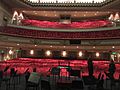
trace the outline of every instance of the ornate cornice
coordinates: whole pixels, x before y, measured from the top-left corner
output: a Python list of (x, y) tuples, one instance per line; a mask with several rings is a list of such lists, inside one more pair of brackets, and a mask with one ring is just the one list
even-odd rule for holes
[(33, 7), (101, 7), (106, 5), (116, 0), (107, 0), (100, 3), (96, 3), (94, 2), (90, 3), (84, 2), (86, 3), (79, 3), (75, 1), (71, 3), (72, 2), (68, 2), (62, 3), (57, 2), (57, 0), (56, 1), (56, 2), (47, 3), (43, 2), (44, 3), (40, 2), (37, 3), (33, 2), (32, 2), (28, 0), (19, 0), (22, 1), (24, 3)]

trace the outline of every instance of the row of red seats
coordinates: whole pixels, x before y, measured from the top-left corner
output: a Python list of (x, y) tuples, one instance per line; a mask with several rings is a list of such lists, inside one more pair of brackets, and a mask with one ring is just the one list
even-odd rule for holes
[(46, 31), (34, 30), (21, 28), (9, 27), (0, 27), (0, 33), (3, 34), (15, 36), (27, 37), (38, 38), (42, 38), (57, 39), (99, 39), (114, 38), (120, 38), (120, 32), (119, 28), (117, 31), (117, 29), (115, 30), (111, 30), (99, 31), (95, 31), (87, 32), (89, 31), (83, 32), (64, 32), (50, 31)]
[[(28, 68), (29, 68), (31, 73), (32, 71), (32, 69), (36, 67), (37, 68), (37, 72), (43, 73), (47, 73), (48, 72), (50, 68), (55, 67), (59, 66), (58, 65), (58, 62), (61, 62), (62, 64), (60, 65), (64, 65), (68, 66), (66, 64), (68, 61), (69, 60), (64, 60), (50, 59), (39, 59), (25, 58), (21, 59), (23, 58), (18, 59), (20, 58), (12, 60), (5, 61), (0, 63), (0, 69), (4, 69), (6, 66), (10, 66), (10, 68), (14, 68), (19, 71), (17, 72), (23, 74), (21, 73), (25, 73), (23, 72)], [(81, 69), (83, 74), (86, 74), (88, 72), (87, 69), (87, 60), (70, 60), (69, 59), (70, 65), (73, 69)], [(94, 71), (97, 72), (103, 72), (108, 70), (109, 65), (109, 61), (103, 61), (99, 60), (101, 61), (93, 61), (94, 65)], [(120, 64), (116, 64), (116, 70), (117, 68), (116, 73), (119, 73), (120, 71)], [(24, 62), (24, 61), (28, 61), (29, 62)], [(64, 61), (65, 64), (63, 64)]]
[(107, 20), (98, 20), (86, 21), (76, 22), (72, 22), (68, 24), (65, 24), (58, 22), (45, 21), (33, 20), (25, 19), (27, 20), (22, 20), (22, 25), (29, 26), (34, 26), (44, 28), (59, 28), (70, 29), (75, 28), (73, 29), (82, 28), (96, 28), (103, 27), (107, 26), (111, 24), (111, 22)]

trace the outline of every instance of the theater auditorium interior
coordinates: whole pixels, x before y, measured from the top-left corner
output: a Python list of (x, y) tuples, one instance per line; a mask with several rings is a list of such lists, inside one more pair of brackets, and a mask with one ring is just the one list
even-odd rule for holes
[(120, 90), (120, 0), (0, 0), (0, 90), (55, 90), (59, 89), (60, 90)]

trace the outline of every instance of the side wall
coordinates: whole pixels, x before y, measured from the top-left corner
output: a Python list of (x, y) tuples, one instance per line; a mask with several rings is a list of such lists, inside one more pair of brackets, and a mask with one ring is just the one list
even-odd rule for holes
[(13, 14), (9, 13), (11, 12), (6, 9), (10, 7), (4, 6), (6, 5), (2, 3), (2, 2), (1, 0), (0, 3), (0, 26), (3, 26), (10, 22), (12, 15)]

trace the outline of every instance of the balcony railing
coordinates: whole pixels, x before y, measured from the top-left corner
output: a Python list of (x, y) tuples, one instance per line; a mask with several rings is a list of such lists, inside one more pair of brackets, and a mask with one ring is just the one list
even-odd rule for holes
[(81, 31), (77, 32), (79, 31), (75, 32), (71, 32), (61, 31), (63, 32), (59, 31), (60, 32), (56, 31), (45, 31), (44, 29), (44, 31), (40, 29), (38, 30), (33, 29), (29, 28), (17, 27), (10, 26), (6, 26), (4, 27), (0, 27), (0, 34), (3, 35), (15, 36), (20, 37), (27, 37), (32, 38), (47, 39), (113, 39), (117, 38), (116, 39), (120, 38), (120, 27), (118, 28), (112, 29), (114, 28), (110, 29), (111, 28), (100, 31), (85, 31), (83, 32), (84, 31), (79, 32)]
[(87, 29), (83, 28), (85, 29), (74, 29), (76, 28), (71, 29), (67, 29), (53, 28), (41, 28), (43, 27), (39, 28), (41, 27), (28, 26), (18, 25), (8, 24), (7, 26), (16, 28), (27, 29), (32, 30), (45, 31), (50, 31), (63, 32), (87, 32), (96, 31), (100, 31), (113, 30), (120, 29), (120, 25), (115, 27), (106, 27), (96, 28), (92, 28), (90, 29), (91, 28)]

